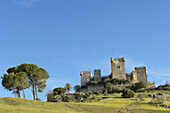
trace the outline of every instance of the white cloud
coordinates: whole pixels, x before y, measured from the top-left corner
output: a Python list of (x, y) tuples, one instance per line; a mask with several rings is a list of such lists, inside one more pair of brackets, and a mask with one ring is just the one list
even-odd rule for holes
[(36, 2), (42, 1), (40, 0), (12, 0), (14, 4), (21, 6), (27, 6), (25, 7), (30, 6), (31, 6)]
[(32, 6), (36, 3), (38, 2), (51, 3), (52, 4), (59, 3), (62, 1), (60, 0), (11, 0), (14, 4), (19, 6), (28, 7)]

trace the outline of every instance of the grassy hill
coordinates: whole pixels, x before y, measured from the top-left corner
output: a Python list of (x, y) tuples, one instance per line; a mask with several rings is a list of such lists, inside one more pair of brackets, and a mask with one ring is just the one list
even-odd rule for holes
[[(97, 113), (125, 113), (150, 113), (170, 113), (170, 108), (159, 107), (158, 108), (156, 104), (150, 104), (148, 103), (149, 99), (148, 98), (143, 101), (138, 101), (134, 98), (119, 98), (118, 95), (114, 94), (115, 95), (108, 95), (109, 98), (103, 100), (99, 102), (88, 103), (76, 102), (61, 102), (57, 103), (47, 102), (36, 101), (27, 99), (21, 99), (12, 97), (0, 98), (0, 113), (78, 113), (76, 112), (85, 113), (90, 113), (88, 112)], [(166, 104), (169, 105), (170, 105), (170, 101), (167, 101)], [(165, 92), (168, 93), (169, 95), (169, 92)]]

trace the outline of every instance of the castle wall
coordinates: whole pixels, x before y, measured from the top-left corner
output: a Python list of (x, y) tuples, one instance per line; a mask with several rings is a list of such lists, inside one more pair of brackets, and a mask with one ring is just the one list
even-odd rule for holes
[(85, 86), (88, 81), (89, 83), (90, 79), (91, 81), (92, 75), (91, 71), (87, 71), (85, 72), (80, 72), (81, 78), (81, 86)]
[(137, 73), (136, 71), (132, 71), (132, 82), (135, 83), (139, 82), (138, 78)]
[(94, 81), (100, 82), (101, 80), (101, 70), (94, 70)]
[(147, 88), (155, 88), (156, 86), (155, 85), (155, 81), (152, 83), (148, 82), (147, 84)]
[(94, 91), (104, 90), (105, 89), (103, 85), (97, 85), (95, 86), (89, 86), (86, 88), (81, 88), (80, 91), (81, 92), (85, 93), (89, 91), (95, 92)]
[(147, 71), (146, 67), (135, 67), (135, 70), (137, 74), (137, 77), (138, 81), (143, 81), (147, 83), (148, 81), (147, 80), (148, 74), (147, 76)]
[(94, 86), (88, 86), (87, 90), (88, 88), (88, 91), (92, 91), (92, 92), (96, 91), (103, 90), (105, 89), (103, 85), (98, 85)]
[(122, 58), (117, 58), (115, 59), (111, 58), (111, 64), (112, 78), (125, 79), (126, 79), (125, 65), (125, 58), (124, 57)]

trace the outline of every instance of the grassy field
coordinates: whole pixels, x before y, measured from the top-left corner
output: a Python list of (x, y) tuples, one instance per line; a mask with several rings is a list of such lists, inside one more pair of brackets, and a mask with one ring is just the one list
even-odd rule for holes
[[(148, 101), (150, 101), (149, 98), (145, 98), (145, 100), (143, 101), (138, 101), (134, 98), (127, 99), (125, 98), (119, 98), (120, 94), (111, 94), (107, 96), (108, 98), (103, 100), (99, 102), (85, 103), (79, 102), (68, 102), (70, 103), (64, 102), (55, 103), (49, 102), (45, 102), (37, 101), (26, 99), (21, 99), (12, 97), (0, 98), (0, 113), (80, 113), (78, 112), (83, 113), (170, 113), (170, 108), (158, 107), (154, 104), (149, 104)], [(170, 101), (166, 101), (168, 102), (164, 102), (168, 105), (170, 105)], [(166, 93), (169, 95), (169, 92), (163, 92)]]

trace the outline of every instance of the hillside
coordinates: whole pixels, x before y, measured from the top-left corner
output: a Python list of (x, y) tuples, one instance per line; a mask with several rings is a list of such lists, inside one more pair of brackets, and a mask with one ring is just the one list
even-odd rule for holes
[[(137, 100), (133, 98), (131, 99), (115, 97), (116, 93), (115, 95), (108, 95), (109, 98), (103, 100), (99, 102), (88, 103), (68, 102), (70, 103), (63, 102), (55, 103), (49, 102), (45, 102), (37, 101), (26, 99), (21, 99), (12, 97), (0, 98), (0, 113), (76, 113), (78, 112), (83, 113), (87, 113), (91, 112), (96, 113), (116, 113), (120, 111), (123, 112), (132, 113), (170, 113), (170, 108), (159, 107), (158, 108), (156, 104), (149, 104), (147, 103), (148, 99), (145, 100), (147, 101), (137, 101)], [(167, 105), (170, 105), (170, 101), (166, 102)], [(168, 94), (170, 93), (168, 92), (167, 92)]]

